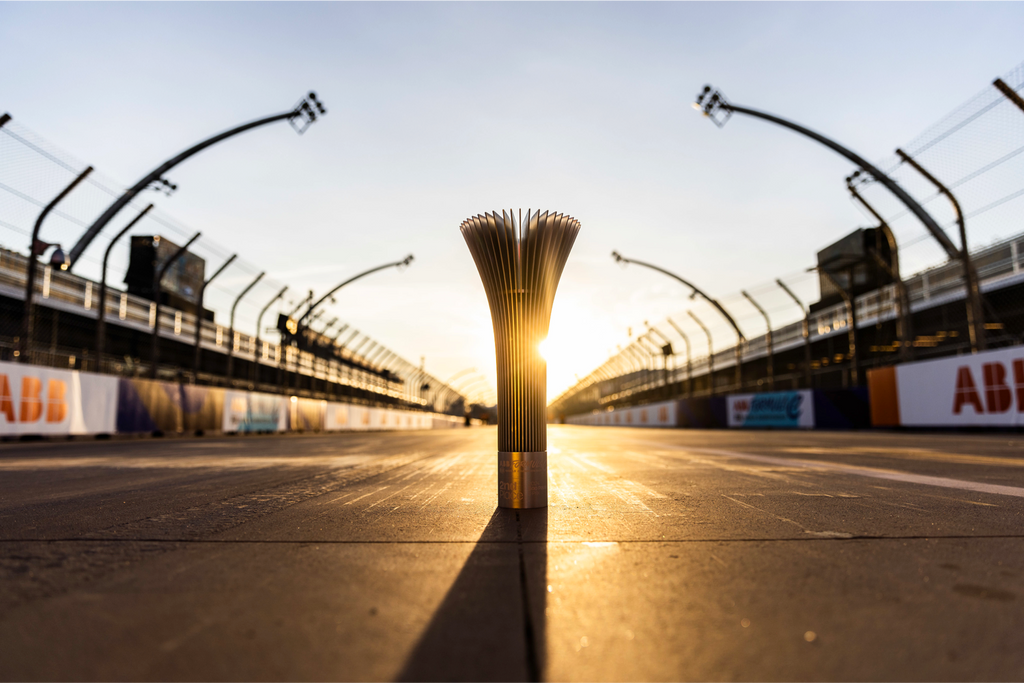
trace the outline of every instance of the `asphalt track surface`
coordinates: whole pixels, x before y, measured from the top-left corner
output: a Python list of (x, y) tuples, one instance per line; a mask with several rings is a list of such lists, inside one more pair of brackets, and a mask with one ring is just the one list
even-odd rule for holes
[(549, 508), (519, 512), (496, 509), (496, 435), (493, 428), (431, 432), (0, 444), (0, 679), (212, 680), (1022, 680), (1024, 674), (1024, 436), (1008, 435), (698, 431), (556, 426), (549, 428)]

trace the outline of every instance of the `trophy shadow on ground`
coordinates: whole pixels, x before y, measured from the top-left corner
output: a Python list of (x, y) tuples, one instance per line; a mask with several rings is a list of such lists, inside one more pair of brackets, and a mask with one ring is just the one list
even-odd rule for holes
[(545, 653), (546, 560), (547, 508), (517, 510), (497, 507), (461, 570), (396, 678), (401, 681), (538, 681), (543, 673)]

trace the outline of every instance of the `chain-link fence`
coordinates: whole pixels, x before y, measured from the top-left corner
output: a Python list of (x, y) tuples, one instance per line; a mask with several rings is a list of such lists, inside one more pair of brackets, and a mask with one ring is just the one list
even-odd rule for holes
[[(969, 352), (972, 347), (963, 267), (891, 192), (862, 172), (848, 179), (852, 200), (865, 214), (864, 228), (888, 225), (895, 243), (900, 277), (895, 282), (853, 298), (856, 335), (851, 336), (851, 308), (844, 303), (819, 305), (827, 293), (827, 274), (802, 270), (718, 299), (745, 334), (740, 346), (741, 379), (736, 380), (736, 333), (712, 307), (697, 303), (659, 322), (550, 404), (550, 414), (560, 416), (678, 396), (698, 396), (775, 388), (840, 387), (864, 384), (864, 370), (905, 360)], [(990, 85), (888, 158), (875, 164), (908, 192), (931, 214), (958, 250), (962, 247), (954, 197), (963, 218), (971, 260), (980, 280), (982, 345), (993, 347), (1024, 343), (1024, 142), (1024, 112), (1019, 97), (1024, 90), (1023, 63), (999, 79), (1005, 86)], [(907, 306), (900, 306), (900, 280), (906, 291)]]

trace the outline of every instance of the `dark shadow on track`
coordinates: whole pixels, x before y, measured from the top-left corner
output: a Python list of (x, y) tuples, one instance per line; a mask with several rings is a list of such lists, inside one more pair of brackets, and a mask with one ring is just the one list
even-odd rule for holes
[(532, 543), (528, 563), (522, 540), (546, 539), (547, 509), (517, 511), (497, 508), (485, 527), (475, 547), (414, 648), (396, 680), (403, 681), (538, 681), (543, 670), (545, 636), (543, 606), (546, 600), (546, 543)]

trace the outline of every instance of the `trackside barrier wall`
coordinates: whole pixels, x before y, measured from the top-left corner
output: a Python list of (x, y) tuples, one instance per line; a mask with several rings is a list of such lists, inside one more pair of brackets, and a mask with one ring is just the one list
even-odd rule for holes
[(729, 428), (815, 428), (838, 429), (861, 428), (870, 426), (870, 414), (867, 389), (847, 390), (806, 390), (685, 399), (603, 411), (566, 417), (566, 423), (573, 424), (607, 426), (699, 428), (704, 429)]
[(85, 372), (0, 362), (0, 437), (24, 435), (72, 435), (162, 432), (170, 433), (197, 430), (232, 433), (308, 431), (440, 429), (465, 426), (465, 418), (423, 412), (345, 404), (326, 401), (140, 379), (122, 378)]
[(635, 407), (622, 408), (567, 417), (566, 422), (570, 424), (645, 427), (673, 427), (677, 425), (677, 411), (678, 407), (676, 400)]
[(1016, 346), (976, 354), (909, 363), (869, 371), (868, 380), (871, 399), (871, 419), (874, 426), (943, 427), (1024, 427), (1024, 347)]

